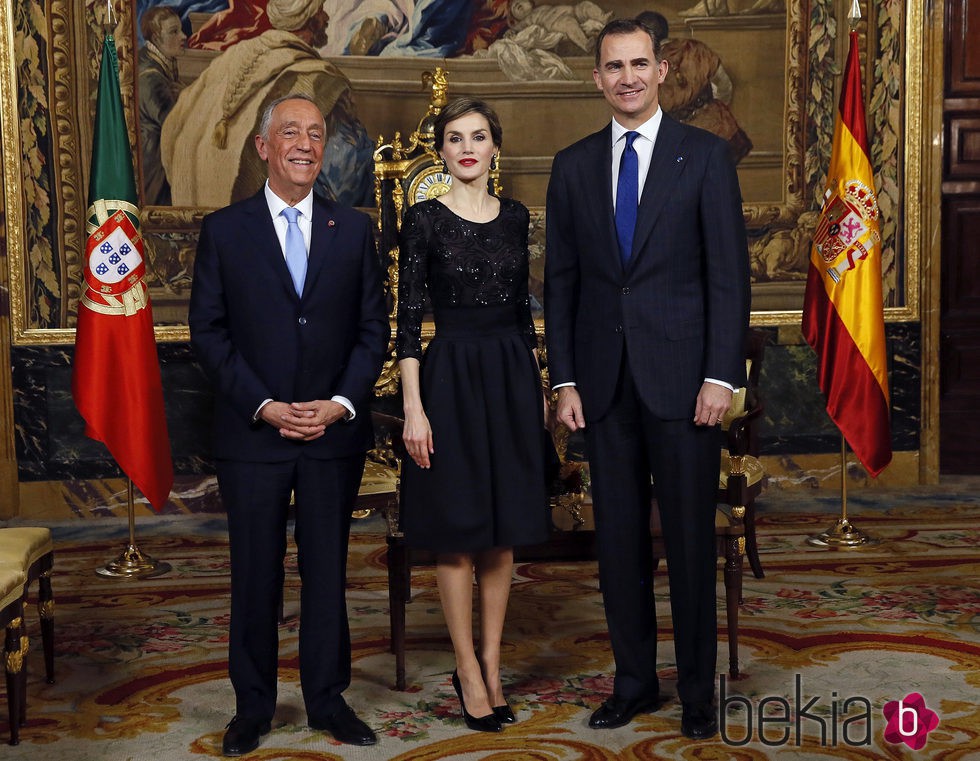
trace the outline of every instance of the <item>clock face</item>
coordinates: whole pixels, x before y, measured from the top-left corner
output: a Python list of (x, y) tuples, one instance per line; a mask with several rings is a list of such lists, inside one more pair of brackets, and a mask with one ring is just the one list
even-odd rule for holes
[(443, 172), (440, 166), (431, 166), (421, 171), (411, 182), (408, 191), (408, 197), (411, 204), (435, 198), (444, 194), (450, 189), (452, 178), (448, 172)]

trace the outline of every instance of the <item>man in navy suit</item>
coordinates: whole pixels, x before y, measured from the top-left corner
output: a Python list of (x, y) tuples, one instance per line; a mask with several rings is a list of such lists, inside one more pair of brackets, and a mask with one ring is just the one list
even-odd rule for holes
[(747, 245), (738, 182), (726, 143), (709, 133), (671, 120), (658, 105), (658, 88), (669, 70), (653, 31), (634, 20), (612, 20), (597, 38), (595, 81), (612, 110), (611, 124), (556, 154), (548, 190), (545, 310), (550, 381), (558, 391), (558, 418), (572, 430), (584, 429), (591, 473), (601, 586), (616, 669), (613, 694), (590, 718), (592, 728), (623, 726), (638, 713), (657, 709), (662, 701), (656, 668), (657, 629), (652, 586), (651, 501), (655, 490), (665, 539), (683, 734), (699, 740), (718, 732), (713, 700), (717, 641), (714, 519), (720, 448), (716, 426), (731, 404), (733, 389), (744, 383), (744, 343), (750, 300)]
[(261, 735), (269, 732), (276, 705), (278, 653), (277, 613), (283, 583), (287, 512), (291, 494), (295, 495), (297, 544), (301, 579), (300, 675), (309, 726), (331, 732), (341, 742), (367, 746), (376, 742), (375, 733), (348, 708), (342, 695), (351, 679), (350, 638), (345, 599), (347, 549), (351, 512), (372, 438), (369, 404), (390, 336), (381, 275), (369, 217), (313, 195), (312, 189), (323, 159), (325, 127), (322, 111), (307, 97), (294, 95), (273, 102), (266, 111), (254, 144), (268, 167), (268, 181), (256, 195), (206, 216), (201, 229), (191, 297), (189, 322), (193, 346), (216, 391), (214, 450), (221, 497), (228, 516), (232, 585), (229, 670), (236, 697), (236, 712), (224, 736), (223, 753), (232, 757), (256, 749)]

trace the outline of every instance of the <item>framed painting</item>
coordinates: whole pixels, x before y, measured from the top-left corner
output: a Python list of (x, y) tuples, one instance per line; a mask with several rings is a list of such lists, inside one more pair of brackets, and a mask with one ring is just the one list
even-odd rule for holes
[[(142, 195), (142, 230), (148, 251), (148, 277), (159, 341), (187, 341), (186, 315), (198, 226), (206, 211), (256, 191), (264, 177), (250, 149), (262, 104), (281, 91), (306, 90), (323, 102), (334, 147), (320, 189), (354, 205), (373, 205), (371, 169), (375, 147), (415, 128), (430, 99), (422, 75), (440, 65), (448, 74), (449, 97), (466, 94), (486, 98), (499, 112), (505, 131), (500, 186), (532, 209), (532, 292), (540, 297), (545, 191), (553, 153), (603, 124), (609, 115), (592, 79), (595, 35), (608, 18), (646, 14), (666, 28), (665, 54), (673, 71), (661, 92), (664, 108), (676, 118), (708, 128), (728, 140), (737, 162), (749, 235), (755, 324), (798, 324), (809, 249), (829, 154), (847, 30), (844, 4), (827, 0), (667, 0), (654, 4), (633, 0), (376, 0), (352, 2), (310, 0), (308, 11), (268, 0), (0, 0), (0, 148), (3, 160), (3, 200), (12, 334), (14, 344), (72, 343), (80, 288), (91, 136), (102, 35), (107, 28), (116, 38), (124, 103)], [(891, 321), (917, 319), (921, 211), (917, 196), (900, 191), (917, 185), (924, 172), (921, 131), (923, 19), (921, 5), (864, 1), (860, 26), (871, 149), (883, 219), (885, 317)], [(107, 5), (115, 6), (110, 26)]]

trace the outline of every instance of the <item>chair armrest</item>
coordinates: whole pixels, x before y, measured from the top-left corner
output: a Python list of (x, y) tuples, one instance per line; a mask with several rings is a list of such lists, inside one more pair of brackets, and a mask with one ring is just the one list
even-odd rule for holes
[(402, 437), (404, 422), (402, 418), (372, 410), (371, 416), (376, 442), (380, 431), (385, 443), (389, 445), (395, 457), (400, 460), (407, 455)]
[(747, 454), (750, 446), (752, 427), (757, 419), (762, 415), (764, 408), (760, 402), (753, 407), (738, 415), (732, 419), (726, 432), (726, 446), (730, 454), (734, 456), (743, 456)]

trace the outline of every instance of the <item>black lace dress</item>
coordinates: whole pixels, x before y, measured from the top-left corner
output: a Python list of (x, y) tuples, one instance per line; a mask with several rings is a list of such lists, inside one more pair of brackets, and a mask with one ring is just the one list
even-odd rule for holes
[[(434, 435), (430, 469), (423, 470), (407, 457), (402, 472), (401, 526), (409, 546), (443, 552), (464, 552), (542, 542), (547, 538), (547, 500), (544, 470), (542, 402), (539, 374), (532, 350), (537, 346), (528, 295), (528, 209), (514, 200), (500, 199), (500, 214), (491, 222), (474, 223), (456, 215), (436, 199), (415, 204), (407, 210), (400, 237), (397, 357), (421, 359), (421, 398)], [(427, 294), (433, 311), (436, 333), (422, 357), (421, 330)]]

